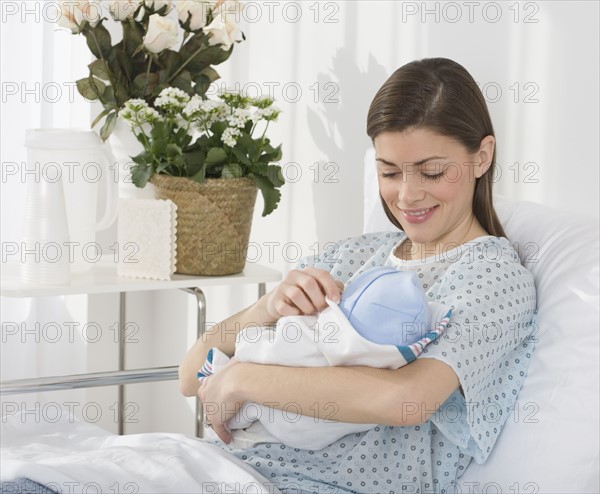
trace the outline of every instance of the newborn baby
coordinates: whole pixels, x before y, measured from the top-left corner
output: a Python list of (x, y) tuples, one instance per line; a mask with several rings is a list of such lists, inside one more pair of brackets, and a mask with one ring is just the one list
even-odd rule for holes
[[(291, 316), (283, 317), (272, 327), (255, 326), (243, 329), (237, 336), (235, 357), (241, 362), (304, 367), (343, 366), (367, 366), (380, 368), (397, 369), (415, 360), (427, 344), (436, 339), (446, 329), (451, 313), (440, 304), (428, 301), (416, 274), (411, 271), (399, 271), (391, 267), (378, 267), (358, 275), (345, 289), (338, 304), (326, 299), (328, 307), (316, 315)], [(318, 450), (330, 444), (347, 434), (365, 431), (377, 425), (348, 423), (300, 415), (293, 403), (281, 409), (268, 407), (254, 403), (246, 403), (227, 424), (233, 435), (232, 447), (248, 447), (260, 442), (280, 442), (295, 448)], [(203, 379), (220, 370), (230, 359), (217, 348), (211, 348), (198, 377)], [(332, 403), (332, 416), (336, 408)]]

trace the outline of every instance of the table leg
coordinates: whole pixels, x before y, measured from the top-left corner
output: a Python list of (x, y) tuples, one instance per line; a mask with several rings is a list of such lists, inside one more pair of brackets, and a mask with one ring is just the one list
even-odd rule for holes
[[(126, 292), (120, 292), (119, 297), (119, 326), (118, 349), (118, 370), (121, 371), (125, 370), (125, 336), (126, 314)], [(117, 414), (118, 428), (118, 435), (124, 435), (124, 415), (125, 393), (125, 386), (121, 383), (118, 387), (118, 410)]]
[[(204, 334), (206, 322), (206, 301), (204, 293), (199, 287), (183, 289), (187, 292), (195, 295), (197, 303), (197, 329), (196, 338), (199, 339)], [(203, 437), (204, 430), (203, 432), (202, 410), (201, 403), (198, 397), (196, 397), (195, 408), (196, 419), (195, 432), (196, 437)]]

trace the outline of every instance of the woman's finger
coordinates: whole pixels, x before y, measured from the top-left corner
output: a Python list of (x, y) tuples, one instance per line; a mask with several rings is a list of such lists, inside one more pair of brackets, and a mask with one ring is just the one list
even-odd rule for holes
[(211, 427), (213, 430), (224, 443), (229, 444), (232, 440), (232, 435), (223, 423), (211, 423)]
[(300, 283), (313, 304), (320, 310), (326, 307), (325, 296), (335, 302), (339, 301), (340, 289), (333, 278), (330, 273), (324, 270), (313, 268), (307, 268), (300, 272), (307, 276), (300, 279)]
[[(314, 291), (314, 287), (310, 287), (310, 281), (303, 280), (302, 275), (293, 281), (296, 284), (287, 284), (282, 287), (282, 305), (288, 305), (297, 308), (300, 312), (300, 314), (315, 314), (319, 309), (317, 305), (319, 302), (318, 296)], [(312, 288), (312, 295), (307, 293), (306, 290)], [(283, 315), (295, 315), (293, 314), (282, 314)], [(285, 306), (281, 308), (285, 311)]]

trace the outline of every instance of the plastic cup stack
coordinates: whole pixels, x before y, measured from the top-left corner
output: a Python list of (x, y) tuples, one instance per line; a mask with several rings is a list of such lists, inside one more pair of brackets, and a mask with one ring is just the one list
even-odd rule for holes
[[(50, 181), (41, 174), (28, 175), (27, 192), (23, 228), (23, 249), (21, 269), (21, 279), (24, 283), (48, 285), (63, 285), (70, 283), (70, 268), (68, 244), (69, 236), (62, 177), (57, 180)], [(29, 163), (30, 170), (35, 163)], [(41, 166), (38, 162), (34, 166)]]

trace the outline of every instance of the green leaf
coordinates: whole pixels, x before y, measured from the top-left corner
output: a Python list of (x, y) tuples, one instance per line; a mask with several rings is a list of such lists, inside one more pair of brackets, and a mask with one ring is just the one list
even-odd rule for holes
[(168, 157), (172, 157), (181, 156), (183, 155), (182, 150), (177, 144), (173, 143), (168, 143), (165, 150)]
[(260, 176), (253, 176), (256, 184), (260, 190), (263, 197), (264, 203), (262, 214), (263, 217), (268, 215), (276, 209), (281, 197), (281, 193), (276, 189), (271, 181), (267, 178)]
[[(187, 71), (182, 71), (178, 76), (171, 81), (170, 85), (174, 87), (178, 88), (189, 94), (193, 94), (194, 90), (192, 84), (192, 79), (190, 73)], [(164, 73), (165, 81), (169, 79), (165, 71), (161, 71), (161, 80)]]
[(251, 162), (247, 157), (246, 153), (239, 148), (239, 142), (233, 149), (232, 147), (232, 151), (235, 157), (243, 164), (249, 167), (253, 164)]
[(193, 90), (194, 93), (200, 96), (204, 96), (210, 87), (211, 82), (207, 76), (200, 74), (202, 75), (196, 76), (193, 80), (194, 83)]
[(148, 182), (151, 177), (154, 173), (153, 166), (146, 164), (137, 164), (131, 167), (131, 172), (132, 182), (139, 188), (143, 188)]
[(139, 154), (131, 158), (134, 163), (145, 166), (152, 162), (152, 157), (151, 153), (144, 151)]
[(159, 77), (158, 73), (152, 73), (148, 74), (144, 73), (140, 73), (133, 81), (133, 86), (136, 93), (139, 97), (143, 97), (149, 94), (152, 94), (159, 82)]
[(190, 176), (191, 179), (199, 183), (200, 183), (204, 182), (206, 173), (206, 163), (203, 163), (197, 173), (192, 176)]
[(132, 74), (145, 72), (145, 65), (141, 66), (126, 53), (120, 42), (114, 49), (107, 60), (113, 76), (114, 95), (119, 109), (128, 99), (138, 96), (130, 92)]
[(223, 148), (212, 147), (208, 152), (205, 161), (206, 165), (215, 165), (224, 163), (227, 159), (227, 154)]
[(180, 48), (179, 52), (183, 60), (187, 60), (197, 51), (207, 47), (208, 45), (208, 36), (200, 32), (195, 34), (188, 38), (187, 42)]
[(198, 75), (194, 77), (194, 92), (200, 96), (204, 96), (212, 83), (220, 78), (220, 76), (217, 71), (212, 68), (213, 67), (208, 66), (201, 71)]
[(162, 162), (156, 167), (156, 171), (154, 172), (161, 174), (159, 173), (163, 173), (168, 167), (169, 169), (170, 164), (166, 162)]
[(213, 68), (209, 66), (202, 70), (201, 75), (202, 75), (208, 78), (208, 79), (211, 83), (219, 79), (220, 77), (219, 73)]
[(99, 79), (91, 75), (88, 77), (89, 83), (90, 81), (90, 86), (94, 88), (94, 90), (100, 99), (101, 99), (102, 96), (106, 88), (106, 84)]
[(270, 180), (274, 185), (276, 187), (280, 187), (285, 184), (285, 180), (283, 176), (282, 169), (279, 165), (270, 165), (268, 168), (268, 176)]
[(98, 97), (96, 86), (92, 85), (88, 77), (76, 81), (76, 85), (79, 92), (84, 98), (88, 100), (93, 101), (97, 100), (99, 96)]
[(133, 18), (128, 18), (126, 21), (121, 23), (123, 28), (123, 48), (132, 57), (137, 54), (139, 47), (143, 45), (143, 39), (144, 31), (142, 25), (139, 23), (135, 22)]
[(100, 120), (106, 116), (110, 111), (109, 109), (106, 109), (100, 113), (94, 120), (91, 125), (91, 128), (93, 128), (98, 124)]
[(107, 110), (111, 110), (112, 109), (117, 110), (118, 108), (114, 93), (114, 86), (107, 86), (101, 96), (100, 99)]
[(239, 178), (243, 176), (243, 169), (239, 164), (235, 163), (230, 163), (225, 166), (222, 171), (222, 178)]
[(95, 57), (99, 59), (108, 57), (112, 49), (112, 43), (110, 34), (101, 22), (94, 28), (85, 29), (83, 33), (86, 39), (87, 44), (90, 50), (94, 55)]
[(91, 74), (95, 76), (104, 81), (110, 81), (110, 70), (106, 62), (102, 59), (98, 59), (88, 65)]
[(136, 56), (144, 52), (144, 47), (143, 43), (137, 46), (132, 55), (132, 56)]
[(257, 162), (262, 164), (266, 164), (280, 161), (282, 157), (281, 145), (276, 148), (271, 148), (271, 152), (262, 152), (260, 156), (258, 157)]
[(202, 149), (197, 151), (189, 152), (184, 152), (183, 156), (185, 163), (185, 167), (186, 175), (191, 177), (197, 174), (204, 167), (204, 163), (206, 154)]
[(183, 63), (183, 58), (180, 53), (176, 52), (172, 50), (165, 50), (158, 55), (161, 64), (165, 69), (170, 77), (178, 71), (181, 67)]
[[(220, 46), (208, 46), (204, 45), (201, 49), (199, 45), (196, 50), (188, 51), (182, 54), (184, 60), (189, 60), (186, 68), (194, 74), (198, 74), (211, 65), (217, 65), (227, 60), (230, 56), (233, 50), (233, 46), (227, 51), (222, 50)], [(183, 46), (187, 46), (189, 43)]]
[(118, 116), (117, 112), (113, 112), (108, 115), (105, 121), (104, 125), (102, 127), (100, 132), (100, 136), (104, 142), (106, 141), (113, 131), (115, 127), (117, 122)]

